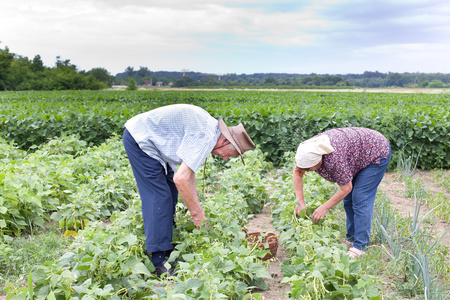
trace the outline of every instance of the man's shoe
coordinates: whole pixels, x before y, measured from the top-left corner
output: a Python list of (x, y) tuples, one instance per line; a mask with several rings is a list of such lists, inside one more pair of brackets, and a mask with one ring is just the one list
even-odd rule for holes
[(161, 264), (161, 266), (156, 267), (154, 272), (152, 273), (160, 277), (162, 277), (163, 274), (165, 274), (165, 277), (172, 277), (176, 276), (175, 271), (174, 273), (175, 267), (173, 266), (172, 265), (170, 269), (168, 269), (164, 266), (167, 262), (167, 260), (163, 260), (165, 261)]

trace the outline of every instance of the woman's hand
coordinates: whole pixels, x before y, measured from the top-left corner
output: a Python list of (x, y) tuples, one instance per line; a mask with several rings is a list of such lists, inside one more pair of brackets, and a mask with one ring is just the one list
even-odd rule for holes
[(296, 205), (295, 209), (295, 213), (297, 216), (301, 216), (301, 212), (304, 211), (306, 215), (306, 204), (299, 201), (299, 205)]
[(329, 209), (324, 205), (322, 205), (319, 207), (313, 212), (312, 216), (312, 220), (315, 224), (316, 223), (320, 220), (324, 218)]

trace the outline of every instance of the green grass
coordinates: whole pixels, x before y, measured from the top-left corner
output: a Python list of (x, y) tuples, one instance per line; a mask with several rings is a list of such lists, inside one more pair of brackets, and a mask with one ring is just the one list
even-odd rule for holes
[(448, 191), (450, 192), (450, 172), (448, 171), (443, 170), (439, 170), (435, 172), (435, 176), (436, 180), (440, 185), (440, 186), (444, 188)]
[(39, 266), (48, 261), (52, 261), (60, 257), (67, 250), (71, 243), (70, 239), (64, 237), (62, 233), (57, 228), (57, 224), (49, 223), (47, 227), (34, 235), (26, 235), (24, 234), (20, 237), (13, 238), (5, 236), (6, 243), (0, 243), (0, 290), (0, 294), (9, 287), (17, 288), (26, 284), (27, 280), (27, 275), (35, 266)]

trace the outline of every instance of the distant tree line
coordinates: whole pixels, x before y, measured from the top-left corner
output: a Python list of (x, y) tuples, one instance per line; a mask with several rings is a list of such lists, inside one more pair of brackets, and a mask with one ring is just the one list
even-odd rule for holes
[(151, 71), (148, 67), (140, 66), (137, 71), (129, 65), (124, 71), (113, 76), (104, 68), (95, 68), (88, 71), (81, 71), (68, 60), (62, 60), (57, 56), (54, 67), (45, 67), (40, 55), (36, 55), (32, 60), (10, 52), (8, 46), (4, 49), (0, 49), (0, 91), (5, 90), (68, 90), (87, 89), (94, 90), (103, 89), (116, 85), (126, 85), (128, 89), (136, 89), (140, 86), (207, 87), (344, 87), (380, 88), (384, 87), (433, 88), (450, 88), (450, 74), (436, 73), (397, 73), (393, 72), (385, 73), (367, 71), (362, 74), (299, 74), (277, 73), (231, 74), (211, 74), (189, 71)]
[(4, 49), (0, 49), (0, 91), (11, 90), (80, 90), (84, 89), (93, 90), (105, 89), (113, 85), (114, 77), (110, 75), (106, 69), (100, 68), (95, 68), (87, 72), (83, 71), (78, 71), (76, 66), (70, 63), (70, 60), (61, 60), (58, 56), (54, 67), (45, 67), (39, 54), (31, 60), (27, 58), (10, 52), (8, 46)]
[(341, 87), (382, 88), (391, 87), (424, 88), (450, 88), (450, 74), (436, 73), (398, 73), (394, 72), (384, 73), (367, 71), (362, 74), (340, 74), (336, 75), (302, 74), (274, 73), (236, 74), (207, 74), (199, 72), (161, 71), (151, 71), (146, 67), (142, 67), (138, 70), (134, 70), (132, 67), (128, 67), (124, 72), (116, 74), (115, 79), (116, 84), (127, 85), (130, 78), (135, 79), (137, 85), (141, 85), (150, 84), (154, 86), (158, 84), (165, 86), (182, 87), (191, 87), (200, 86), (207, 87), (260, 86), (299, 87), (318, 86)]

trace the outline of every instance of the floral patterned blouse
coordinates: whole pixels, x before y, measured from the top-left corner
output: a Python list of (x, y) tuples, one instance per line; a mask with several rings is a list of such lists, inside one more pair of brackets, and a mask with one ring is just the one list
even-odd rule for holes
[(382, 134), (377, 131), (365, 128), (351, 127), (332, 129), (324, 132), (316, 136), (319, 136), (324, 134), (328, 136), (335, 151), (329, 154), (323, 155), (322, 166), (315, 171), (327, 181), (336, 182), (340, 187), (350, 182), (357, 173), (366, 167), (371, 164), (380, 164), (380, 158), (388, 158), (390, 149), (388, 140)]

